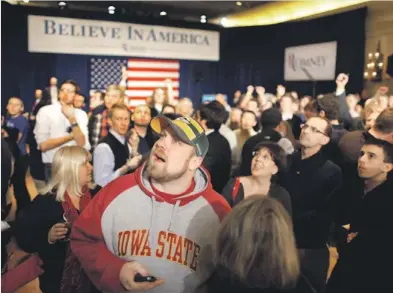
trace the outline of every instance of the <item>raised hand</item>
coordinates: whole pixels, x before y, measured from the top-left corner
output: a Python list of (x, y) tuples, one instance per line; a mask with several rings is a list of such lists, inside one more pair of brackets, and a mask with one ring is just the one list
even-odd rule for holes
[(132, 158), (127, 160), (126, 164), (128, 168), (132, 170), (132, 169), (136, 169), (139, 165), (142, 159), (142, 155), (137, 155), (133, 157)]
[(139, 145), (139, 143), (140, 139), (138, 134), (136, 130), (134, 128), (131, 130), (131, 134), (129, 138), (128, 142), (131, 146), (134, 149), (132, 150), (137, 149), (138, 149)]
[(349, 76), (347, 74), (341, 73), (337, 76), (336, 81), (337, 88), (341, 88), (341, 89), (345, 88), (345, 87), (349, 80)]
[(281, 97), (285, 94), (286, 90), (286, 88), (282, 85), (278, 85), (277, 88), (277, 96)]
[(61, 104), (61, 108), (62, 112), (69, 121), (77, 119), (75, 117), (75, 110), (73, 106), (66, 105), (64, 102), (60, 102)]
[(256, 93), (260, 96), (263, 96), (265, 93), (265, 88), (261, 86), (256, 86), (255, 89)]
[(254, 91), (254, 86), (250, 85), (247, 87), (247, 94), (249, 95), (253, 93)]

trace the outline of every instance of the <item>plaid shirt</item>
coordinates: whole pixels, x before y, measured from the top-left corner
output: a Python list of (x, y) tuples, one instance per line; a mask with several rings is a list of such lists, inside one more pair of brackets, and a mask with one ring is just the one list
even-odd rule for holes
[(91, 151), (93, 151), (96, 146), (101, 139), (106, 136), (109, 130), (109, 125), (107, 122), (107, 113), (108, 111), (104, 106), (94, 110), (89, 120), (89, 138), (91, 146)]

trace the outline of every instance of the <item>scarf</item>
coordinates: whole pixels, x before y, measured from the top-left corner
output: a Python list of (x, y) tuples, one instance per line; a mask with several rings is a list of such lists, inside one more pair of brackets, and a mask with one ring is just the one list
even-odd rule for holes
[[(76, 257), (71, 250), (71, 245), (68, 244), (67, 249), (65, 263), (61, 283), (60, 289), (60, 293), (84, 293), (89, 292), (90, 288), (90, 282), (82, 267), (80, 263)], [(70, 197), (66, 191), (65, 196), (65, 201), (62, 202), (62, 205), (66, 219), (70, 223), (71, 227), (78, 217), (79, 215), (77, 209), (73, 205)], [(91, 195), (87, 190), (80, 199), (80, 211), (81, 213), (91, 200)]]

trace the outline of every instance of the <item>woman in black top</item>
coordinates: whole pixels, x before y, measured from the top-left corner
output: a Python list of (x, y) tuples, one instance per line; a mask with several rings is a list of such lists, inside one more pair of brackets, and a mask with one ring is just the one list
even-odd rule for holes
[(254, 196), (240, 202), (225, 219), (221, 224), (213, 251), (213, 261), (215, 268), (211, 277), (207, 282), (208, 293), (279, 293), (283, 292), (298, 293), (310, 293), (315, 291), (300, 271), (300, 263), (295, 241), (290, 217), (281, 204), (269, 197)]
[(37, 252), (43, 263), (44, 274), (40, 276), (40, 288), (43, 293), (90, 293), (90, 282), (78, 261), (71, 251), (68, 237), (71, 231), (72, 224), (90, 201), (91, 196), (87, 186), (91, 179), (92, 167), (90, 163), (91, 157), (88, 151), (78, 146), (67, 146), (59, 149), (54, 156), (52, 167), (52, 176), (48, 184), (34, 200), (29, 207), (18, 215), (13, 227), (13, 231), (18, 244), (22, 250), (32, 253)]
[(275, 176), (280, 170), (286, 167), (286, 156), (284, 150), (276, 143), (269, 141), (265, 141), (256, 145), (253, 151), (253, 158), (251, 164), (251, 176), (236, 177), (229, 181), (223, 190), (222, 194), (232, 208), (233, 207), (244, 199), (254, 195), (265, 196), (270, 196), (280, 201), (289, 214), (292, 215), (291, 199), (288, 192), (282, 187), (274, 182)]

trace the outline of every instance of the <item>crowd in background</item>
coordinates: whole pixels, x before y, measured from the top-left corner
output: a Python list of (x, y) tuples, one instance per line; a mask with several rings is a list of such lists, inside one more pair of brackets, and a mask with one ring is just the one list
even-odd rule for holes
[[(2, 119), (2, 231), (2, 261), (3, 283), (14, 289), (25, 284), (31, 276), (39, 276), (42, 293), (67, 292), (192, 292), (203, 290), (213, 292), (392, 292), (393, 286), (389, 279), (393, 239), (388, 232), (393, 221), (390, 208), (393, 203), (393, 98), (383, 86), (371, 98), (345, 92), (350, 76), (339, 73), (330, 94), (300, 97), (297, 93), (278, 84), (275, 94), (266, 93), (264, 87), (249, 85), (244, 92), (237, 90), (229, 101), (220, 93), (214, 101), (195, 106), (190, 98), (172, 99), (171, 81), (166, 81), (142, 104), (131, 110), (126, 105), (123, 85), (109, 85), (105, 93), (96, 91), (90, 99), (90, 110), (85, 112), (86, 102), (74, 80), (67, 80), (59, 84), (53, 76), (47, 89), (36, 89), (31, 112), (24, 112), (24, 103), (19, 96), (8, 99), (7, 112)], [(12, 274), (17, 268), (7, 268), (7, 245), (14, 242), (26, 253), (38, 255), (42, 270), (29, 275), (18, 272), (19, 283)], [(337, 247), (339, 260), (328, 280), (329, 247)], [(26, 177), (29, 172), (40, 194), (32, 201), (26, 185)], [(134, 274), (147, 275), (151, 272), (158, 279), (152, 282), (135, 282)], [(17, 212), (15, 218), (10, 214), (12, 196), (16, 199)], [(134, 248), (134, 241), (140, 241), (142, 249)], [(132, 245), (132, 253), (122, 246)], [(167, 248), (164, 243), (170, 246), (167, 256), (163, 255)], [(31, 264), (23, 272), (32, 271)], [(151, 249), (157, 241), (157, 250)]]

